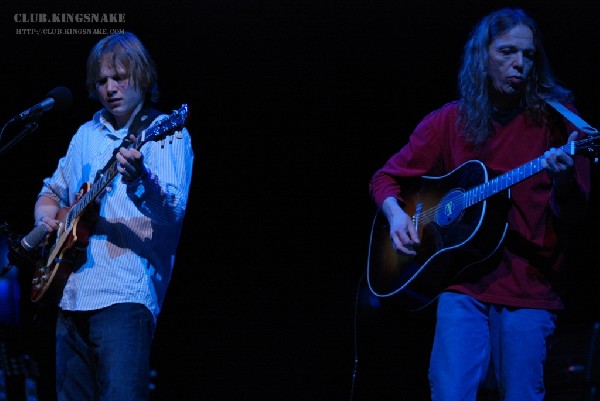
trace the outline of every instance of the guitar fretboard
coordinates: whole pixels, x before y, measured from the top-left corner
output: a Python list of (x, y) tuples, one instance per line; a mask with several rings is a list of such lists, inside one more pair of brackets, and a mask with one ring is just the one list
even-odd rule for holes
[[(544, 155), (533, 160), (518, 167), (470, 189), (464, 192), (463, 197), (464, 207), (469, 207), (494, 195), (540, 172), (544, 169), (543, 164)], [(585, 139), (578, 142), (574, 141), (559, 148), (571, 155), (575, 154), (576, 144), (586, 143)]]
[(117, 162), (113, 162), (109, 167), (81, 198), (69, 211), (67, 215), (65, 224), (66, 226), (66, 231), (71, 230), (73, 223), (77, 218), (94, 199), (104, 190), (117, 174)]

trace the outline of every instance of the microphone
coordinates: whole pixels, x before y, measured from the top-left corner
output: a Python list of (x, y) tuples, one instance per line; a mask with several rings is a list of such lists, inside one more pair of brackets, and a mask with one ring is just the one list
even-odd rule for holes
[(27, 251), (31, 252), (40, 245), (45, 238), (48, 232), (46, 225), (40, 223), (28, 234), (22, 238), (21, 242), (21, 246)]
[(72, 92), (66, 87), (61, 86), (53, 89), (47, 94), (47, 98), (41, 102), (15, 116), (9, 120), (9, 123), (25, 120), (32, 116), (36, 116), (44, 112), (55, 108), (58, 110), (63, 110), (69, 108), (73, 100)]
[(8, 258), (9, 264), (0, 271), (0, 276), (4, 275), (7, 272), (14, 266), (26, 268), (35, 266), (37, 257), (36, 254), (36, 249), (44, 240), (49, 231), (44, 224), (39, 224), (29, 233), (20, 240), (17, 238), (10, 238), (8, 242), (9, 247)]

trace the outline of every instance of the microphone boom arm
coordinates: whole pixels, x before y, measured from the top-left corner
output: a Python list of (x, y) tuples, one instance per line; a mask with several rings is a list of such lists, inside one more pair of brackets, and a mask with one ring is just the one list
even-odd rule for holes
[[(25, 127), (13, 138), (5, 145), (0, 149), (0, 157), (20, 141), (26, 136), (36, 130), (39, 126), (38, 119), (39, 121), (39, 113), (34, 119), (27, 123)], [(8, 124), (7, 122), (3, 127), (0, 133), (0, 140), (3, 133)]]

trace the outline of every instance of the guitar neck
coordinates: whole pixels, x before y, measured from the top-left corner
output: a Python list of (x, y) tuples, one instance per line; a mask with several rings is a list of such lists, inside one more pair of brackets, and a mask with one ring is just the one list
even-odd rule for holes
[[(541, 156), (514, 169), (500, 175), (484, 183), (465, 191), (464, 196), (465, 207), (469, 207), (494, 195), (540, 172), (544, 169), (543, 162), (544, 156)], [(574, 154), (574, 143), (570, 143), (559, 148), (571, 155)]]
[(76, 202), (70, 210), (67, 216), (65, 225), (68, 232), (72, 224), (77, 218), (86, 208), (110, 183), (114, 179), (118, 172), (117, 169), (117, 162), (115, 161), (106, 169), (105, 173), (100, 176), (91, 186), (89, 190)]

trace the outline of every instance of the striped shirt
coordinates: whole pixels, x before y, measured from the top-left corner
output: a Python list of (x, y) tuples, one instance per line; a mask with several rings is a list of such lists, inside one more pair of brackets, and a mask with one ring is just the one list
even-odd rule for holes
[[(190, 187), (194, 155), (188, 130), (184, 128), (176, 133), (169, 132), (160, 141), (149, 141), (140, 147), (148, 173), (126, 184), (118, 173), (94, 201), (99, 208), (99, 217), (82, 258), (83, 264), (74, 271), (67, 280), (59, 306), (63, 310), (95, 310), (118, 303), (130, 302), (143, 304), (151, 311), (156, 319), (162, 306), (173, 269)], [(39, 196), (47, 196), (57, 201), (60, 207), (71, 207), (77, 200), (77, 194), (84, 185), (95, 181), (97, 172), (101, 170), (128, 133), (128, 128), (137, 111), (125, 127), (115, 130), (105, 117), (106, 110), (100, 110), (87, 122), (80, 127), (71, 140), (66, 155), (59, 160), (57, 168), (51, 177), (45, 178)], [(161, 114), (153, 123), (167, 116)]]

